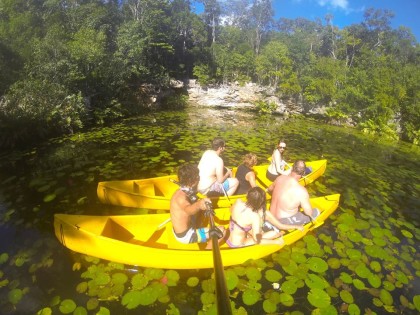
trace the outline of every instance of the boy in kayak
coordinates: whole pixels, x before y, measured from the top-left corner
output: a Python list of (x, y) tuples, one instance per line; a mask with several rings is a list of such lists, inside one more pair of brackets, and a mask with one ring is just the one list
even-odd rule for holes
[[(211, 200), (209, 198), (205, 198), (198, 200), (195, 194), (200, 177), (199, 176), (199, 171), (196, 165), (187, 164), (180, 167), (178, 171), (178, 176), (180, 188), (173, 195), (170, 202), (170, 215), (173, 227), (173, 231), (176, 239), (180, 242), (185, 244), (192, 243), (206, 243), (209, 238), (209, 228), (203, 227), (200, 228), (199, 215), (201, 211), (207, 210), (206, 202), (211, 204)], [(224, 227), (218, 227), (222, 234), (225, 232)]]
[[(226, 147), (225, 142), (222, 138), (217, 137), (212, 142), (212, 149), (205, 151), (202, 156), (198, 165), (200, 178), (198, 186), (198, 191), (203, 194), (208, 195), (218, 195), (222, 196), (226, 194), (229, 196), (234, 194), (237, 188), (239, 183), (237, 179), (232, 177), (232, 173), (231, 170), (224, 167), (223, 159), (220, 156), (224, 151)], [(226, 173), (223, 172), (227, 169)]]
[[(270, 212), (281, 222), (279, 223), (294, 225), (299, 229), (303, 229), (303, 225), (315, 219), (320, 213), (318, 209), (311, 207), (309, 196), (307, 189), (299, 184), (299, 179), (306, 174), (305, 173), (306, 166), (304, 160), (297, 160), (293, 165), (290, 175), (280, 175), (266, 190), (272, 194), (272, 199), (270, 207)], [(298, 210), (302, 208), (303, 212)]]

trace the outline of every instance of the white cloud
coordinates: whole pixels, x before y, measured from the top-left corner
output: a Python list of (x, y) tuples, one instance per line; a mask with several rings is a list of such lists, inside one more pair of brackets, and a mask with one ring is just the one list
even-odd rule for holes
[(348, 11), (349, 9), (349, 5), (348, 0), (318, 0), (318, 4), (322, 6), (330, 6), (334, 8), (338, 8), (344, 10), (344, 11)]

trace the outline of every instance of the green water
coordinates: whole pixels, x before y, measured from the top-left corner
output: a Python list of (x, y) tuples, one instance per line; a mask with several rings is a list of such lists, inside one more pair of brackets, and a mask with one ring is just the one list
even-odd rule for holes
[[(340, 205), (335, 214), (313, 234), (273, 255), (241, 266), (226, 268), (231, 299), (238, 314), (334, 314), (342, 312), (353, 314), (418, 314), (420, 306), (419, 210), (420, 206), (420, 148), (404, 143), (394, 143), (361, 134), (354, 130), (326, 125), (317, 120), (259, 116), (248, 110), (190, 107), (184, 112), (159, 112), (111, 126), (54, 140), (28, 150), (2, 153), (0, 163), (0, 274), (1, 314), (131, 314), (215, 314), (214, 283), (211, 270), (170, 271), (136, 268), (111, 263), (71, 252), (56, 240), (53, 229), (53, 213), (104, 214), (125, 214), (142, 212), (138, 210), (101, 205), (96, 198), (97, 181), (154, 177), (174, 173), (183, 162), (196, 162), (215, 136), (222, 136), (228, 143), (223, 157), (227, 166), (237, 166), (245, 153), (255, 152), (261, 163), (266, 163), (275, 144), (282, 138), (287, 142), (286, 160), (291, 162), (299, 158), (307, 160), (328, 159), (325, 175), (307, 188), (312, 196), (341, 193)], [(279, 283), (281, 290), (273, 289), (273, 283)]]

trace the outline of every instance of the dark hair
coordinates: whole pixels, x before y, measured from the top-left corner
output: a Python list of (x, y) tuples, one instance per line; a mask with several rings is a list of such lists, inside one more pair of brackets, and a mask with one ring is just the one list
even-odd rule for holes
[(217, 150), (221, 147), (224, 147), (225, 146), (225, 142), (221, 137), (217, 137), (213, 139), (212, 144), (212, 149), (216, 151)]
[(266, 195), (263, 189), (259, 187), (253, 187), (248, 191), (246, 205), (250, 207), (253, 211), (257, 211), (262, 208), (265, 209), (266, 199)]
[(181, 186), (191, 186), (196, 183), (197, 180), (199, 180), (199, 170), (196, 164), (186, 164), (181, 166), (178, 170), (178, 176), (179, 182)]
[(305, 174), (306, 169), (306, 165), (304, 161), (302, 160), (298, 160), (294, 162), (292, 170), (295, 173), (299, 175), (304, 176)]

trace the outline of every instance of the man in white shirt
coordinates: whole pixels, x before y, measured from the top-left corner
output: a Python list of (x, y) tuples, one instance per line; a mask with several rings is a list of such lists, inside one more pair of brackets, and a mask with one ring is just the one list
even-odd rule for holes
[[(226, 147), (225, 142), (222, 138), (217, 137), (212, 142), (212, 149), (208, 150), (204, 152), (198, 165), (200, 178), (200, 181), (198, 185), (198, 191), (203, 194), (210, 195), (227, 195), (229, 196), (234, 194), (239, 184), (238, 180), (232, 177), (232, 173), (231, 170), (224, 167), (223, 159), (220, 156)], [(226, 169), (226, 173), (224, 173), (225, 169)]]

